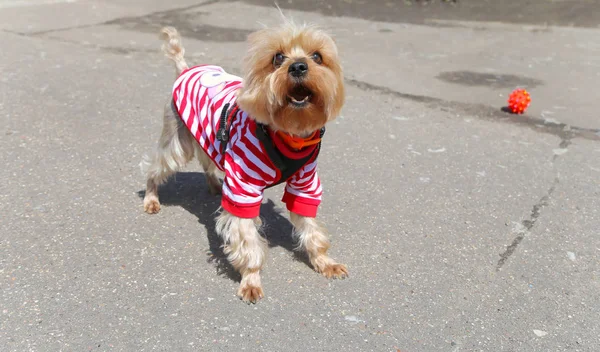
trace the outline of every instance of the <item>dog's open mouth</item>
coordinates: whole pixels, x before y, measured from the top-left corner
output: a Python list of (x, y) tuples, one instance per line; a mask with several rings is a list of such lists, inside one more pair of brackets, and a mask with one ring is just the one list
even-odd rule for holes
[(288, 94), (288, 99), (289, 103), (295, 107), (303, 107), (307, 105), (310, 101), (312, 96), (312, 92), (304, 86), (298, 86), (294, 87)]

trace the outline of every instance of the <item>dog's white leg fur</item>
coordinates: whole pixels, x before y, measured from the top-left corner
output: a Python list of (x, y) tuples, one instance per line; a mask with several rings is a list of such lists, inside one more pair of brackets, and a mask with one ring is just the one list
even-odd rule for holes
[(294, 235), (298, 242), (298, 248), (306, 251), (310, 261), (316, 271), (328, 278), (344, 278), (348, 276), (348, 270), (346, 265), (337, 263), (326, 254), (330, 246), (330, 242), (323, 227), (319, 225), (315, 218), (306, 217), (290, 212), (290, 218), (295, 230)]
[(261, 225), (260, 217), (251, 219), (236, 217), (224, 210), (217, 219), (216, 224), (216, 230), (224, 240), (224, 251), (233, 267), (242, 275), (242, 279), (237, 294), (244, 302), (255, 303), (264, 296), (260, 278), (260, 271), (265, 261), (268, 245), (266, 240), (260, 235), (258, 230)]

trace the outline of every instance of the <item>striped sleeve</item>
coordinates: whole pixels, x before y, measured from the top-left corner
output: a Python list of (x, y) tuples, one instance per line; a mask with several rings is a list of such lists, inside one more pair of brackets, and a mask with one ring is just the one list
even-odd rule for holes
[(316, 171), (317, 163), (316, 159), (307, 164), (301, 169), (291, 178), (287, 182), (284, 195), (282, 201), (285, 203), (288, 210), (302, 216), (311, 217), (316, 217), (318, 207), (321, 201), (322, 193), (322, 189), (320, 181)]
[(261, 203), (263, 198), (263, 191), (277, 176), (276, 171), (270, 166), (270, 162), (261, 150), (259, 142), (250, 132), (250, 127), (245, 118), (232, 126), (232, 133), (225, 156), (224, 166), (225, 174), (223, 185), (222, 207), (233, 215), (243, 218), (253, 218), (259, 216)]

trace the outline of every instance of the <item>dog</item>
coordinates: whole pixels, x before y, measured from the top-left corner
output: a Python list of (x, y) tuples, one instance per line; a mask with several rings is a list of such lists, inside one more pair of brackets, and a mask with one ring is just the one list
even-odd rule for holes
[[(184, 59), (184, 50), (179, 33), (172, 26), (161, 29), (164, 54), (175, 63), (176, 77), (172, 95), (165, 106), (162, 131), (155, 154), (143, 161), (147, 184), (143, 205), (146, 213), (154, 214), (161, 210), (157, 188), (196, 156), (204, 170), (209, 191), (213, 194), (222, 194), (221, 211), (216, 220), (216, 230), (223, 241), (224, 252), (232, 266), (242, 275), (237, 295), (245, 302), (254, 303), (264, 297), (260, 276), (268, 248), (267, 240), (260, 235), (261, 220), (259, 214), (264, 189), (280, 183), (286, 183), (283, 201), (289, 211), (298, 250), (305, 250), (314, 270), (329, 278), (344, 278), (348, 276), (347, 265), (339, 264), (327, 255), (330, 243), (324, 227), (317, 222), (316, 216), (322, 193), (322, 187), (316, 171), (317, 160), (326, 123), (336, 118), (344, 104), (344, 79), (337, 48), (331, 36), (316, 27), (286, 22), (280, 26), (258, 30), (248, 36), (249, 45), (244, 62), (243, 79), (225, 72), (221, 67), (210, 65), (189, 67)], [(216, 175), (219, 170), (225, 173), (222, 183)]]

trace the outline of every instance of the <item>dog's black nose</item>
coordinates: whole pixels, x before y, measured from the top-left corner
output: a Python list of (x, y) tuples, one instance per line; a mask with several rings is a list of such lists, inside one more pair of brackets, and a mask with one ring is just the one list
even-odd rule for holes
[(308, 70), (308, 66), (306, 62), (297, 61), (299, 62), (295, 62), (289, 66), (288, 73), (294, 77), (300, 77), (305, 76)]

